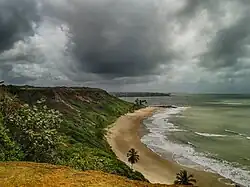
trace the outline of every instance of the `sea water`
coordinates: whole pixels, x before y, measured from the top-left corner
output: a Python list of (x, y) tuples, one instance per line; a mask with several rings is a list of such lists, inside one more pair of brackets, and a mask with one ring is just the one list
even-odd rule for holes
[[(176, 95), (171, 97), (156, 97), (142, 98), (148, 100), (149, 104), (164, 104), (177, 106), (177, 108), (165, 109), (159, 110), (151, 117), (144, 121), (144, 125), (148, 129), (149, 133), (142, 137), (141, 141), (155, 152), (163, 156), (171, 156), (173, 160), (182, 165), (220, 174), (222, 176), (244, 186), (250, 187), (250, 95)], [(132, 102), (135, 98), (123, 98)]]

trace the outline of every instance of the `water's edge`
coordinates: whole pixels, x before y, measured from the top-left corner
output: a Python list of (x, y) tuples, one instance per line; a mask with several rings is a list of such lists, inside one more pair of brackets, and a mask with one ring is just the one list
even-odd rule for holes
[[(230, 180), (224, 180), (221, 178), (217, 179), (226, 184), (231, 184), (230, 179), (234, 182), (245, 186), (249, 186), (250, 182), (250, 178), (249, 171), (239, 168), (235, 167), (230, 163), (224, 160), (218, 160), (209, 156), (212, 156), (204, 153), (196, 152), (195, 147), (192, 143), (188, 142), (184, 142), (183, 144), (178, 144), (174, 142), (170, 141), (166, 135), (166, 132), (185, 131), (174, 124), (170, 123), (169, 119), (171, 116), (179, 114), (189, 108), (185, 107), (179, 107), (175, 109), (162, 109), (155, 112), (153, 116), (143, 121), (143, 126), (146, 130), (146, 132), (141, 138), (141, 140), (146, 146), (157, 154), (168, 160), (174, 161), (178, 164), (187, 167), (193, 168), (197, 170), (202, 170), (208, 172), (216, 173)], [(223, 136), (219, 134), (213, 134), (194, 132), (201, 136), (213, 137), (214, 136)]]

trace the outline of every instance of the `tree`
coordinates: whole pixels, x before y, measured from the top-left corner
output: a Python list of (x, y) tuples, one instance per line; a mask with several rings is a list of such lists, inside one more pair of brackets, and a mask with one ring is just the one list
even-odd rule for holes
[(146, 100), (145, 100), (141, 100), (141, 105), (145, 104), (146, 106), (147, 102)]
[(196, 179), (194, 179), (194, 176), (192, 174), (190, 175), (189, 176), (186, 170), (181, 170), (178, 174), (177, 172), (176, 179), (174, 182), (174, 184), (187, 185), (192, 185), (193, 187), (194, 183), (196, 183)]
[(145, 106), (143, 105), (148, 103), (147, 102), (146, 100), (141, 100), (137, 98), (135, 101), (134, 107), (138, 109)]
[(135, 105), (139, 106), (140, 104), (140, 100), (137, 98), (135, 101)]
[(129, 161), (131, 165), (131, 170), (133, 168), (133, 164), (137, 163), (139, 160), (139, 156), (137, 151), (133, 148), (129, 150), (127, 154), (128, 159), (128, 163)]

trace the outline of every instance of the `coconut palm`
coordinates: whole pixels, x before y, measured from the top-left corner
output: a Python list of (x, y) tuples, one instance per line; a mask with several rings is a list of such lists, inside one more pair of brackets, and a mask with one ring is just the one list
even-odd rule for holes
[(137, 151), (133, 148), (129, 150), (127, 154), (128, 160), (128, 161), (131, 165), (131, 170), (133, 168), (133, 164), (137, 163), (139, 160), (139, 156)]
[(135, 101), (135, 105), (139, 106), (140, 105), (138, 97)]
[(147, 104), (147, 101), (145, 100), (140, 100), (140, 104), (143, 105), (143, 104)]
[(186, 170), (181, 170), (178, 174), (177, 172), (176, 179), (174, 182), (175, 184), (186, 185), (194, 185), (195, 182), (196, 184), (196, 180), (195, 180), (193, 175), (192, 174), (190, 175), (189, 176)]

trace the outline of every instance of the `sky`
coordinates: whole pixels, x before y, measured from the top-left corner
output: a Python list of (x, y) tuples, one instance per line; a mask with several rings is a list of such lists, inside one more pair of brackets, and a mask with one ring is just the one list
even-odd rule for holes
[(250, 93), (250, 0), (244, 0), (118, 0), (0, 0), (0, 79), (9, 84), (44, 86), (83, 86), (98, 87), (111, 91), (144, 91), (167, 92), (214, 93)]

